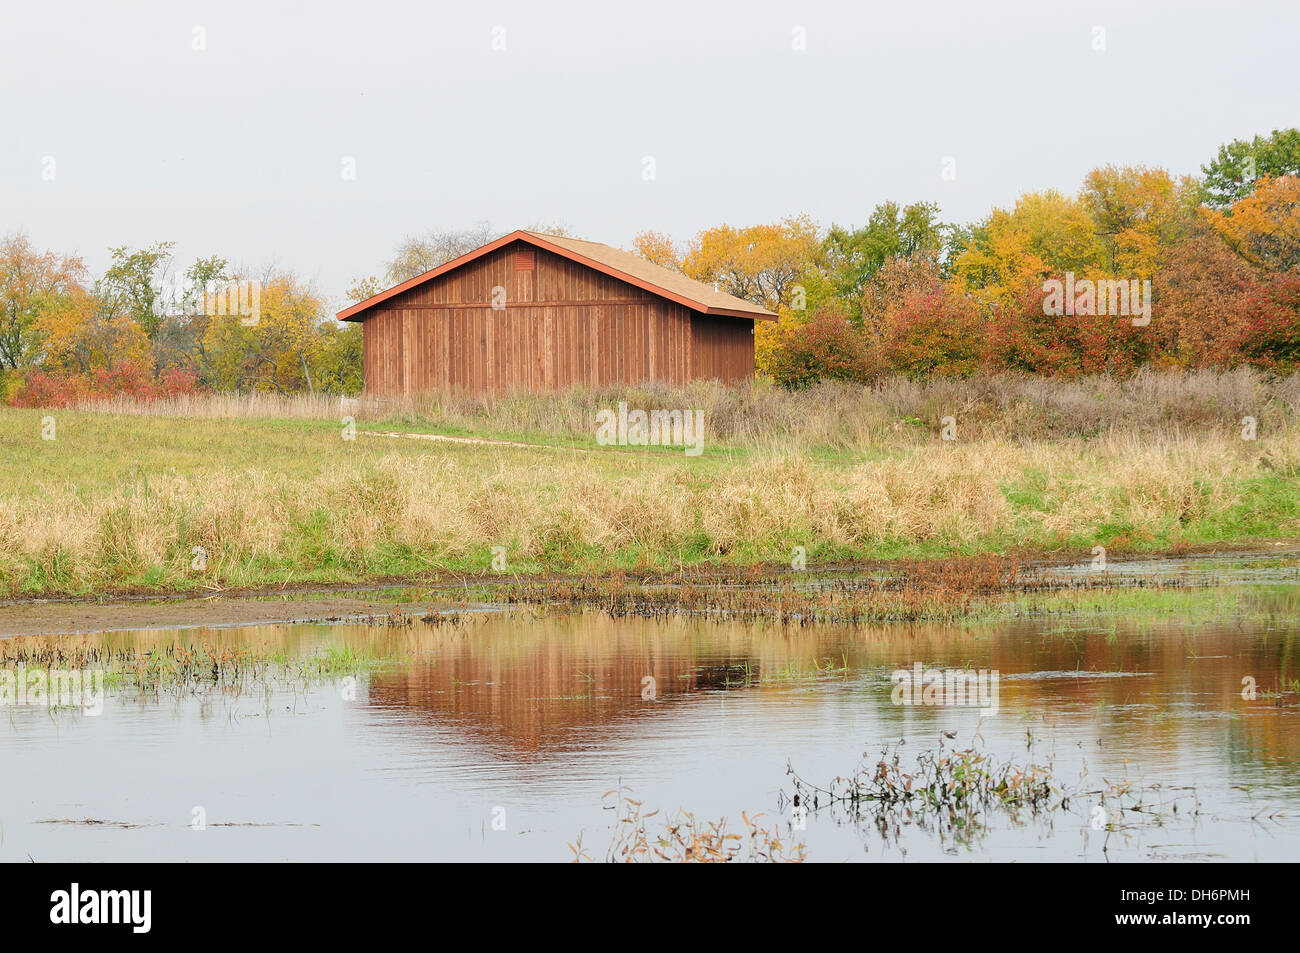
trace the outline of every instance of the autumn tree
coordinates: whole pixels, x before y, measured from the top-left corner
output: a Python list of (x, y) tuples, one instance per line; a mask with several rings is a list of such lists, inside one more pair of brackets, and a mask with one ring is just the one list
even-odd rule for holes
[(17, 233), (0, 240), (0, 369), (18, 369), (36, 362), (43, 356), (43, 339), (47, 333), (83, 320), (88, 275), (80, 258), (35, 250), (26, 234)]
[(860, 319), (862, 311), (862, 295), (866, 286), (889, 259), (925, 255), (937, 258), (944, 246), (946, 228), (939, 220), (939, 206), (935, 203), (920, 202), (902, 207), (892, 201), (876, 206), (865, 225), (856, 229), (832, 225), (822, 244), (822, 259), (834, 295), (847, 303), (851, 317)]
[(995, 208), (985, 220), (972, 228), (969, 243), (957, 256), (952, 270), (958, 289), (971, 295), (986, 313), (1016, 307), (1023, 288), (1028, 284), (1042, 281), (1053, 271), (1083, 271), (1095, 268), (1102, 255), (1094, 222), (1083, 202), (1054, 190), (1022, 194), (1010, 210)]
[(211, 381), (217, 388), (233, 390), (243, 389), (272, 390), (281, 393), (316, 389), (309, 370), (317, 351), (324, 343), (318, 329), (323, 316), (325, 302), (312, 288), (290, 273), (267, 270), (261, 282), (259, 313), (253, 317), (230, 314), (212, 317), (204, 336), (204, 348), (211, 365)]
[(900, 304), (914, 293), (927, 293), (943, 285), (942, 268), (932, 253), (921, 252), (910, 256), (895, 256), (888, 259), (865, 286), (862, 291), (860, 325), (869, 348), (882, 339), (886, 328)]
[(639, 232), (633, 239), (634, 251), (643, 259), (659, 266), (680, 271), (682, 266), (682, 256), (671, 237), (664, 233), (652, 230)]
[(354, 278), (344, 293), (344, 298), (354, 304), (368, 299), (377, 295), (385, 289), (381, 282), (373, 276), (368, 276), (361, 278)]
[(987, 335), (987, 323), (969, 297), (942, 282), (934, 282), (928, 287), (910, 288), (890, 311), (884, 321), (881, 336), (871, 347), (875, 355), (872, 366), (917, 378), (935, 375), (968, 377), (984, 363)]
[(49, 372), (86, 373), (96, 368), (107, 368), (118, 362), (144, 363), (148, 353), (148, 342), (143, 330), (128, 317), (111, 313), (102, 308), (102, 301), (93, 294), (72, 295), (61, 301), (58, 307), (42, 314), (37, 323), (42, 342), (41, 368)]
[(769, 356), (764, 369), (776, 382), (791, 388), (802, 388), (822, 380), (864, 381), (869, 377), (869, 364), (861, 335), (849, 320), (842, 307), (828, 305), (818, 309), (801, 323), (786, 322), (776, 327)]
[(1189, 178), (1175, 179), (1162, 168), (1104, 166), (1087, 173), (1080, 199), (1093, 223), (1102, 249), (1101, 267), (1111, 275), (1150, 278), (1161, 269), (1168, 251), (1182, 238), (1191, 220), (1199, 193), (1196, 183)]
[(1159, 307), (1154, 314), (1151, 327), (1156, 339), (1159, 362), (1181, 366), (1227, 366), (1240, 360), (1240, 346), (1247, 325), (1246, 298), (1255, 286), (1259, 274), (1250, 264), (1232, 251), (1219, 235), (1205, 224), (1199, 224), (1171, 251), (1163, 268), (1153, 281), (1153, 291), (1159, 298)]
[(789, 217), (775, 224), (735, 227), (724, 225), (702, 231), (693, 240), (682, 262), (682, 271), (691, 278), (717, 286), (720, 290), (775, 311), (791, 304), (796, 285), (817, 268), (820, 250), (817, 226), (807, 215)]
[[(1105, 373), (1129, 373), (1153, 357), (1155, 334), (1151, 325), (1135, 324), (1132, 318), (1099, 313), (1056, 314), (1046, 307), (1042, 283), (1036, 279), (1026, 282), (1013, 306), (995, 313), (989, 326), (989, 353), (991, 366), (1036, 374), (1068, 376)], [(1101, 272), (1082, 277), (1094, 281), (1101, 277)]]
[(1300, 269), (1300, 175), (1266, 176), (1259, 181), (1251, 192), (1236, 203), (1229, 212), (1209, 210), (1205, 213), (1215, 229), (1234, 250), (1249, 262), (1268, 271), (1281, 272)]
[(1248, 293), (1245, 305), (1245, 332), (1241, 343), (1244, 355), (1255, 364), (1284, 373), (1290, 373), (1300, 370), (1300, 275), (1292, 273), (1272, 274)]

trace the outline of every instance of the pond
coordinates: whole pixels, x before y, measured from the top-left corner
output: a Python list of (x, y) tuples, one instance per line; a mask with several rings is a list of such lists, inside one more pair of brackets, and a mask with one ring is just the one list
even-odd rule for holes
[[(547, 609), (478, 612), (452, 625), (443, 616), (386, 623), (286, 624), (134, 631), (36, 640), (41, 645), (75, 646), (83, 660), (122, 658), (198, 644), (238, 665), (218, 678), (136, 679), (109, 674), (98, 705), (10, 703), (0, 716), (0, 859), (11, 861), (156, 860), (570, 860), (576, 849), (601, 860), (612, 843), (620, 788), (648, 814), (648, 832), (682, 812), (744, 832), (741, 812), (776, 830), (785, 845), (804, 844), (808, 861), (1036, 861), (1289, 860), (1300, 854), (1300, 602), (1294, 556), (1254, 557), (1207, 563), (1114, 564), (1115, 572), (1184, 574), (1217, 595), (1194, 612), (1054, 614), (971, 624), (807, 625), (725, 621), (689, 615), (650, 619)], [(938, 805), (826, 802), (833, 780), (898, 756), (902, 778), (930, 753), (939, 760), (969, 748), (1009, 775), (1038, 777), (1057, 792), (1046, 806), (1002, 801), (954, 807), (941, 790)], [(996, 706), (898, 704), (898, 673), (919, 667), (996, 674)], [(806, 817), (791, 803), (797, 777), (823, 790)]]

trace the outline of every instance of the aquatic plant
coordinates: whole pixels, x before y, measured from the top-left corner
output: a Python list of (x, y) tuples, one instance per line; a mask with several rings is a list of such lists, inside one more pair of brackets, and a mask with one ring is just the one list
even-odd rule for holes
[[(770, 862), (775, 863), (799, 863), (805, 861), (806, 847), (802, 842), (787, 842), (781, 838), (779, 821), (770, 825), (760, 823), (767, 815), (741, 813), (742, 826), (738, 829), (729, 829), (727, 820), (701, 822), (690, 812), (681, 811), (662, 820), (654, 831), (648, 829), (647, 822), (661, 814), (659, 810), (644, 812), (642, 802), (631, 797), (629, 790), (621, 784), (603, 795), (604, 808), (615, 813), (612, 836), (604, 858), (608, 862), (633, 863), (661, 862), (680, 863)], [(575, 862), (591, 862), (595, 859), (583, 846), (583, 836), (568, 844)]]

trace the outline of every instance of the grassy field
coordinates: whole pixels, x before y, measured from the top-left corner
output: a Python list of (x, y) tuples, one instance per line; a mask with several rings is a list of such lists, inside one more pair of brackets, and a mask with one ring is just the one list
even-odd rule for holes
[[(1002, 377), (924, 385), (895, 381), (873, 388), (828, 385), (793, 395), (761, 384), (729, 390), (711, 385), (495, 398), (443, 397), (398, 404), (341, 407), (338, 400), (229, 397), (147, 406), (120, 404), (73, 410), (0, 410), (0, 592), (8, 596), (203, 589), (492, 572), (494, 554), (503, 552), (505, 573), (587, 573), (615, 569), (789, 562), (801, 546), (811, 569), (819, 562), (1030, 551), (1086, 553), (1099, 544), (1112, 553), (1300, 538), (1300, 380), (1240, 374), (1148, 374), (1123, 382), (1101, 377), (1068, 383)], [(621, 400), (636, 408), (703, 408), (708, 422), (703, 454), (689, 458), (678, 448), (601, 448), (595, 440), (595, 412)], [(470, 434), (540, 444), (534, 447), (441, 443), (377, 435), (368, 431)], [(356, 439), (344, 439), (343, 414), (356, 417)], [(940, 439), (943, 417), (953, 417), (956, 440)], [(1245, 417), (1255, 420), (1256, 440), (1242, 439)]]

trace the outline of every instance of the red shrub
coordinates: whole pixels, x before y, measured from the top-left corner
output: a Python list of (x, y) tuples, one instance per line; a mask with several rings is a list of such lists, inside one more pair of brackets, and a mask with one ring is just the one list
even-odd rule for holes
[(990, 360), (995, 367), (1032, 373), (1068, 376), (1098, 373), (1130, 373), (1151, 358), (1155, 350), (1151, 325), (1135, 326), (1131, 317), (1103, 315), (1055, 315), (1045, 313), (1044, 303), (1046, 296), (1041, 283), (1035, 280), (1026, 286), (1013, 308), (996, 313), (990, 329)]
[(140, 365), (122, 363), (113, 368), (96, 368), (89, 373), (49, 372), (38, 369), (29, 370), (12, 404), (19, 407), (64, 407), (95, 399), (122, 396), (145, 401), (195, 393), (197, 389), (197, 374), (174, 368), (166, 369), (159, 377)]
[(868, 376), (868, 364), (861, 336), (839, 309), (829, 307), (817, 310), (804, 324), (785, 321), (778, 327), (767, 368), (777, 382), (790, 387), (804, 387), (821, 380), (865, 381)]
[(987, 344), (986, 324), (970, 299), (939, 284), (906, 292), (900, 302), (885, 315), (877, 348), (880, 363), (886, 368), (913, 377), (933, 375), (967, 376), (978, 369), (984, 357)]
[(1245, 326), (1241, 346), (1242, 353), (1253, 363), (1259, 366), (1286, 372), (1300, 368), (1300, 276), (1292, 273), (1277, 273), (1254, 286), (1246, 293), (1244, 307)]

